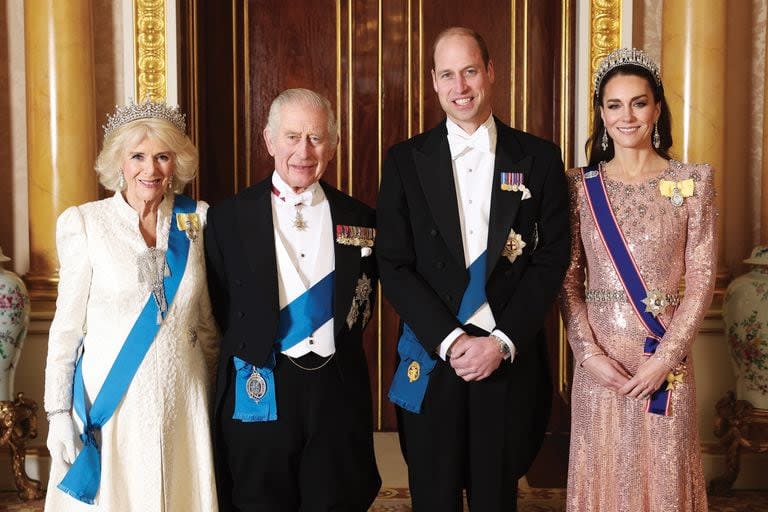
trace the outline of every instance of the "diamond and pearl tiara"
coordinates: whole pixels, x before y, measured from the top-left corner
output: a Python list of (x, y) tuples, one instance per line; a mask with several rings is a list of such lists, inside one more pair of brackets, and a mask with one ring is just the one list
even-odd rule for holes
[(179, 111), (178, 106), (171, 107), (165, 103), (153, 102), (148, 99), (141, 103), (136, 103), (130, 98), (128, 102), (125, 106), (116, 105), (114, 114), (107, 114), (107, 120), (106, 124), (102, 126), (105, 138), (117, 129), (126, 124), (136, 120), (151, 118), (164, 120), (169, 122), (184, 134), (186, 128), (185, 115)]
[(650, 58), (646, 52), (640, 49), (619, 48), (610, 53), (603, 59), (594, 76), (594, 96), (597, 97), (601, 83), (608, 72), (617, 67), (627, 65), (633, 65), (641, 67), (649, 71), (654, 78), (657, 87), (661, 87), (661, 77), (658, 65)]

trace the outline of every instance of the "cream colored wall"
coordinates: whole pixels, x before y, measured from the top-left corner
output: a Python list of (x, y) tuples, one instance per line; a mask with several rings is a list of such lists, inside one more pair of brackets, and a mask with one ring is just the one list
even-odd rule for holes
[[(24, 0), (0, 0), (0, 245), (5, 253), (13, 259), (6, 267), (22, 275), (29, 269), (27, 181), (26, 114), (24, 31)], [(100, 136), (106, 113), (113, 110), (115, 104), (123, 101), (123, 43), (124, 37), (121, 1), (113, 0), (92, 0), (97, 127)], [(42, 409), (43, 380), (50, 315), (33, 312), (33, 318), (16, 375), (16, 390), (35, 400)], [(48, 466), (46, 457), (38, 457), (36, 447), (44, 446), (47, 433), (47, 424), (41, 412), (38, 438), (30, 443), (32, 453), (27, 459), (27, 468), (31, 477), (47, 480)], [(7, 451), (0, 448), (0, 490), (12, 490), (13, 486)], [(93, 162), (88, 158), (83, 160), (82, 165), (92, 169)]]
[[(724, 261), (722, 265), (732, 278), (748, 270), (741, 261), (748, 256), (753, 246), (760, 243), (760, 213), (762, 155), (763, 108), (766, 14), (768, 1), (764, 0), (739, 0), (728, 4), (726, 44), (727, 78), (725, 85), (726, 105), (724, 168), (715, 170), (726, 175), (726, 188), (717, 192), (724, 195), (724, 210), (721, 214), (724, 220)], [(729, 390), (735, 389), (735, 380), (721, 318), (708, 318), (695, 342), (693, 358), (697, 381), (699, 425), (704, 454), (704, 464), (707, 481), (724, 470), (724, 462), (713, 430), (716, 402)], [(663, 0), (636, 0), (634, 6), (633, 45), (644, 49), (660, 63), (664, 47), (662, 25)], [(768, 455), (750, 455), (742, 456), (742, 469), (734, 487), (768, 489)], [(711, 77), (718, 81), (722, 77)]]

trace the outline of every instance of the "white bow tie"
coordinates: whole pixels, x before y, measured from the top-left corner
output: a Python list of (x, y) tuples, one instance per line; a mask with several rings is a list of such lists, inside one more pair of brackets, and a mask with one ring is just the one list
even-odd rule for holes
[(490, 153), (490, 143), (488, 130), (484, 127), (480, 127), (470, 136), (448, 131), (448, 140), (452, 156), (455, 159), (462, 155), (466, 150), (471, 149)]
[(310, 206), (312, 203), (313, 194), (311, 190), (305, 190), (304, 192), (297, 194), (291, 191), (289, 192), (284, 192), (281, 197), (287, 203), (294, 206), (303, 205)]

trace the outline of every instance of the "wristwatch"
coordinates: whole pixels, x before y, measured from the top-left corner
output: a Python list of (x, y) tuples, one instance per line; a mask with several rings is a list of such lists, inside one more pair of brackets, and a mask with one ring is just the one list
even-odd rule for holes
[(490, 337), (497, 341), (499, 351), (505, 359), (510, 356), (510, 348), (508, 344), (504, 340), (499, 337), (495, 335), (491, 334)]

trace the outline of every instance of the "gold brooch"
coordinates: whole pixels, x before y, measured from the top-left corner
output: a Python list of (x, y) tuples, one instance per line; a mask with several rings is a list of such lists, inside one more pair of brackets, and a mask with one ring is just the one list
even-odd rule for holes
[(684, 371), (672, 371), (667, 375), (666, 380), (667, 383), (666, 390), (674, 390), (678, 384), (684, 383)]
[(200, 231), (200, 220), (198, 214), (194, 213), (176, 213), (176, 219), (177, 227), (180, 231), (184, 231), (190, 241), (195, 241)]
[(678, 182), (661, 179), (659, 182), (659, 186), (662, 196), (670, 198), (670, 202), (675, 206), (681, 206), (684, 202), (684, 198), (692, 196), (694, 191), (694, 183), (693, 179), (688, 179)]
[(411, 383), (419, 379), (420, 375), (420, 364), (416, 361), (412, 361), (409, 365), (407, 371), (407, 375)]
[(511, 230), (503, 249), (502, 253), (512, 264), (520, 254), (521, 255), (526, 244), (522, 239), (521, 235), (514, 232), (514, 230)]

